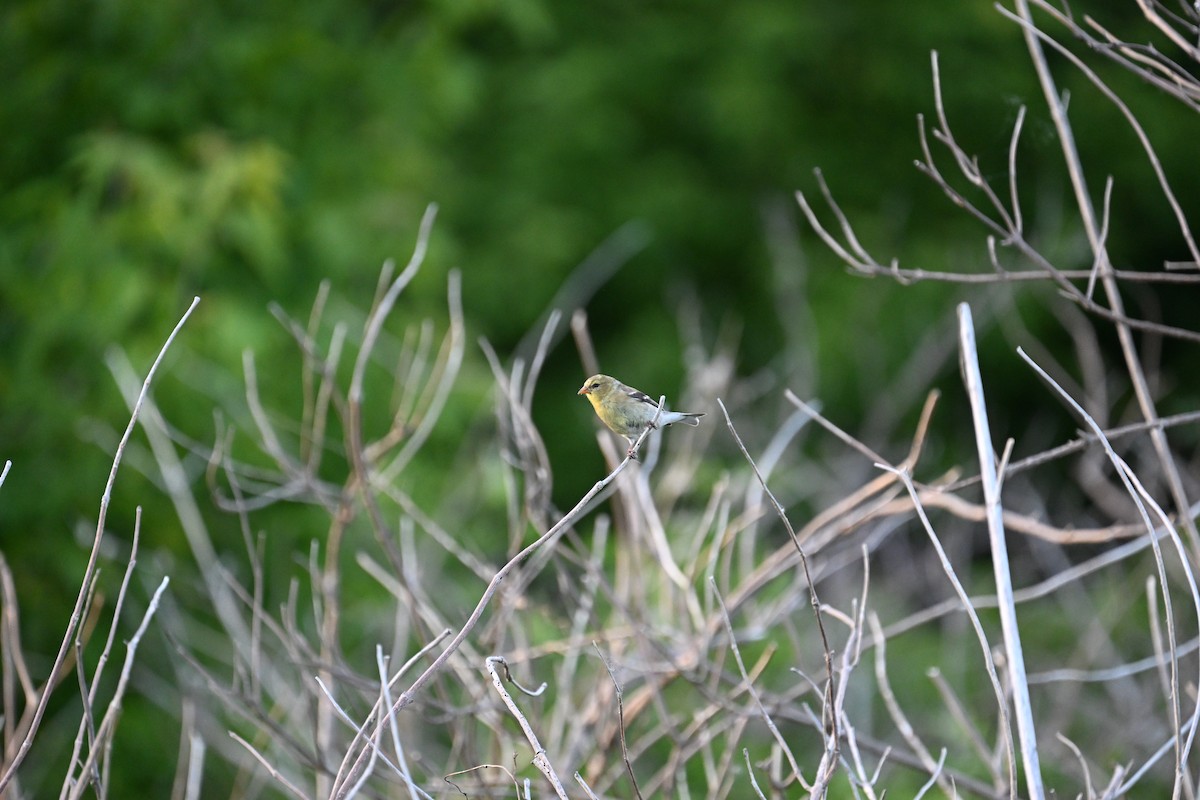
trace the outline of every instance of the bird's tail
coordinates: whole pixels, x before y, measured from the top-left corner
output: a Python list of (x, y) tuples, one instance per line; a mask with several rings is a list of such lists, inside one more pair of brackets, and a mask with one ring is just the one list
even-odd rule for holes
[(668, 425), (679, 423), (695, 427), (699, 425), (699, 417), (704, 416), (704, 413), (667, 412), (663, 415), (664, 419), (663, 424)]

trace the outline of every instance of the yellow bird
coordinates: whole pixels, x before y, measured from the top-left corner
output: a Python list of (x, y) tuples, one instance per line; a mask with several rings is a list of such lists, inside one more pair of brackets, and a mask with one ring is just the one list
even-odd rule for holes
[[(577, 394), (587, 397), (601, 421), (614, 432), (626, 438), (631, 443), (626, 455), (636, 459), (633, 446), (637, 439), (654, 419), (659, 407), (657, 401), (641, 391), (628, 386), (607, 375), (598, 374), (588, 378)], [(663, 427), (678, 423), (697, 427), (702, 413), (688, 413), (663, 410), (658, 416), (656, 427)]]

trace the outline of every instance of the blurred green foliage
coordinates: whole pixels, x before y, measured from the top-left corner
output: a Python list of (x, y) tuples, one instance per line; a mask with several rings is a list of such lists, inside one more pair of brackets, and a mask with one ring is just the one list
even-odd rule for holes
[[(687, 298), (698, 301), (708, 346), (724, 324), (738, 329), (740, 371), (813, 376), (798, 392), (819, 394), (846, 419), (901, 369), (920, 338), (970, 292), (938, 285), (899, 292), (889, 282), (853, 280), (805, 233), (800, 283), (774, 267), (770, 220), (798, 228), (791, 191), (813, 188), (811, 168), (821, 166), (867, 245), (884, 261), (900, 252), (915, 267), (985, 259), (977, 228), (910, 168), (917, 149), (915, 114), (932, 112), (928, 50), (941, 51), (947, 105), (959, 136), (991, 159), (988, 170), (999, 176), (1017, 106), (1038, 101), (1017, 29), (985, 3), (787, 2), (611, 4), (330, 2), (325, 0), (188, 4), (126, 0), (84, 5), (58, 0), (9, 0), (0, 7), (0, 73), (8, 77), (0, 115), (0, 371), (0, 458), (15, 462), (0, 497), (3, 548), (20, 572), (30, 647), (52, 649), (83, 564), (72, 533), (93, 521), (115, 438), (128, 414), (102, 361), (110, 347), (123, 348), (141, 373), (193, 295), (203, 299), (167, 364), (159, 396), (172, 421), (195, 437), (213, 434), (212, 404), (238, 406), (242, 350), (255, 349), (265, 398), (293, 411), (298, 372), (288, 338), (266, 310), (272, 302), (302, 320), (322, 279), (348, 304), (367, 308), (384, 258), (407, 259), (422, 210), (431, 200), (441, 204), (429, 264), (401, 301), (403, 320), (444, 316), (446, 273), (462, 267), (469, 339), (486, 336), (503, 357), (514, 351), (575, 267), (620, 226), (636, 220), (649, 235), (587, 306), (603, 367), (653, 393), (675, 391), (682, 371), (677, 314)], [(573, 396), (581, 370), (568, 342), (553, 353), (537, 405), (565, 503), (595, 478), (589, 411)], [(466, 372), (429, 451), (407, 479), (428, 497), (440, 497), (464, 429), (486, 403), (487, 371), (476, 349), (469, 349)], [(1133, 267), (1177, 256), (1162, 209), (1124, 197), (1112, 237)], [(127, 468), (110, 523), (127, 537), (135, 502), (145, 505), (157, 541), (183, 547), (160, 492)], [(1036, 171), (1056, 158), (1044, 115), (1033, 113), (1022, 147), (1031, 169), (1030, 212), (1057, 208), (1064, 192), (1058, 173)], [(1144, 164), (1125, 133), (1083, 139), (1098, 163), (1129, 182), (1144, 179)], [(1159, 153), (1170, 166), (1194, 158), (1194, 136), (1168, 136)], [(1078, 248), (1073, 222), (1053, 224), (1037, 217), (1038, 236)], [(1115, 114), (1086, 95), (1073, 106), (1081, 128)], [(1174, 117), (1146, 106), (1152, 126), (1169, 131)], [(1180, 189), (1194, 208), (1197, 186)]]

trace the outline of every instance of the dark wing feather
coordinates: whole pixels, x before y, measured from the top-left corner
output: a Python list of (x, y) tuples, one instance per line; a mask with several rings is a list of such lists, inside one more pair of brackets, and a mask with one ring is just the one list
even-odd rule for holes
[(637, 401), (648, 405), (656, 409), (658, 408), (658, 402), (643, 392), (626, 386), (624, 389), (629, 397)]

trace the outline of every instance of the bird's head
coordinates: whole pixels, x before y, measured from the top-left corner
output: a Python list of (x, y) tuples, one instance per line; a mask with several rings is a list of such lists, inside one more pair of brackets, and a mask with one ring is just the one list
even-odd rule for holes
[(597, 400), (602, 399), (608, 395), (614, 388), (617, 382), (612, 378), (602, 374), (598, 374), (588, 378), (576, 394), (589, 396), (589, 400)]

